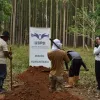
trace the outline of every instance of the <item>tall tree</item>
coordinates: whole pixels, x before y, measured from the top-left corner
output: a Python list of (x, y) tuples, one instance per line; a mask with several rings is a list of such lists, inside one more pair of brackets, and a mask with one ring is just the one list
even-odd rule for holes
[(51, 36), (52, 34), (52, 0), (51, 1), (51, 6), (50, 17), (50, 22), (51, 32)]
[(65, 47), (65, 35), (66, 37), (65, 32), (65, 26), (66, 22), (65, 24), (66, 16), (66, 0), (63, 0), (63, 5), (64, 9), (63, 16), (63, 44)]
[(58, 38), (58, 0), (56, 0), (56, 38)]
[[(74, 34), (74, 42), (73, 40), (74, 43), (73, 44), (76, 49), (76, 44), (77, 46), (76, 41), (77, 35), (76, 37), (77, 33), (75, 31)], [(75, 18), (77, 16), (77, 0), (75, 0)], [(77, 27), (77, 20), (75, 19), (75, 27)]]
[(15, 31), (16, 23), (15, 25), (16, 21), (16, 0), (12, 0), (13, 4), (13, 32), (12, 30), (13, 35), (12, 40), (12, 44), (15, 44)]
[(84, 31), (85, 33), (84, 29), (85, 31), (84, 27), (84, 11), (85, 13), (84, 8), (84, 0), (82, 0), (82, 4), (83, 14), (83, 49), (85, 46), (85, 39), (84, 36), (85, 38), (84, 33), (85, 35)]
[(47, 15), (48, 17), (47, 12), (47, 8), (48, 4), (47, 6), (48, 2), (47, 4), (48, 0), (46, 0), (46, 27), (48, 27), (48, 19)]
[(29, 28), (31, 25), (31, 1), (29, 0)]

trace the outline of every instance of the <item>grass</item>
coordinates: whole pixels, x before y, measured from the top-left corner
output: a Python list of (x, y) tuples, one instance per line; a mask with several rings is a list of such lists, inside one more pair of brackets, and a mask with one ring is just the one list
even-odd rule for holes
[[(85, 71), (83, 67), (81, 67), (80, 76), (80, 81), (81, 85), (83, 85), (85, 87), (90, 87), (88, 86), (94, 87), (96, 85), (95, 76), (94, 61), (93, 49), (91, 48), (90, 47), (88, 52), (86, 49), (81, 48), (77, 48), (65, 47), (66, 52), (68, 50), (73, 50), (78, 52), (81, 56), (89, 69), (89, 71)], [(12, 62), (13, 70), (13, 75), (18, 74), (24, 71), (28, 68), (29, 64), (29, 47), (27, 46), (18, 46), (20, 47), (16, 46), (12, 46), (13, 58)], [(8, 74), (9, 72), (9, 68), (10, 66), (8, 61), (8, 63)]]
[[(11, 56), (13, 56), (12, 65), (13, 69), (13, 73), (17, 74), (22, 72), (27, 69), (29, 65), (28, 66), (29, 62), (29, 54), (28, 56), (29, 53), (28, 46), (22, 46), (16, 47), (18, 46), (12, 46), (12, 51), (13, 55)], [(8, 62), (9, 68), (10, 66)]]

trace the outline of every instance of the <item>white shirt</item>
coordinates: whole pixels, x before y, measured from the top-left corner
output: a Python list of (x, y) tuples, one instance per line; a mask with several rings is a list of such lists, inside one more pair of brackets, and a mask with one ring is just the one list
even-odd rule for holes
[(94, 47), (94, 50), (95, 60), (100, 61), (100, 46), (97, 48), (98, 47)]
[(8, 51), (7, 43), (2, 39), (0, 37), (0, 64), (6, 64), (6, 58), (4, 54), (4, 51)]

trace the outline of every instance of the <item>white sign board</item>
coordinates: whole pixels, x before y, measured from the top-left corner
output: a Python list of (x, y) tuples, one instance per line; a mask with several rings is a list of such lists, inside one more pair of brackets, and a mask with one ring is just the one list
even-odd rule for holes
[(51, 43), (49, 39), (50, 37), (51, 39), (51, 32), (50, 28), (38, 28), (30, 27), (29, 40), (29, 65), (32, 66), (43, 66), (49, 68), (50, 66), (50, 62), (47, 56), (47, 52), (51, 49)]

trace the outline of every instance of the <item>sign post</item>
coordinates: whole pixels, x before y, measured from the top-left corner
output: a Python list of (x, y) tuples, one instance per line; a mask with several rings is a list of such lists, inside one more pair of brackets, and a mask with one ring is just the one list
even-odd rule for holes
[(51, 49), (51, 44), (49, 38), (51, 38), (51, 32), (50, 28), (38, 28), (30, 27), (29, 42), (29, 65), (32, 66), (43, 66), (49, 68), (50, 66), (50, 62), (47, 56), (47, 52)]

